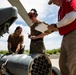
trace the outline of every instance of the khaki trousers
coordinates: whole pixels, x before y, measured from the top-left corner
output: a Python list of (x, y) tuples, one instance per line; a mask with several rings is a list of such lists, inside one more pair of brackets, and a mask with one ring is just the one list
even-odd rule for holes
[(61, 47), (60, 56), (59, 63), (61, 74), (62, 75), (76, 75), (76, 29), (66, 35), (63, 36), (62, 44)]

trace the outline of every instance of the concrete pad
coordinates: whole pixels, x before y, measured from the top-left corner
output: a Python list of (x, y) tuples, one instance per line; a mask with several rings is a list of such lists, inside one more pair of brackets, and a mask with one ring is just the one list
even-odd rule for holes
[(59, 59), (50, 59), (53, 67), (57, 67), (59, 70)]
[(59, 55), (50, 55), (49, 57), (53, 67), (57, 67), (59, 70)]

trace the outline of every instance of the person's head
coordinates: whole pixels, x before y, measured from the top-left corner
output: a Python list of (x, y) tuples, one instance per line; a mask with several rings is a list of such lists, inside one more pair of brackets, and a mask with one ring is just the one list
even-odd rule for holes
[(15, 32), (15, 36), (19, 36), (22, 32), (22, 27), (18, 26), (19, 27), (16, 27), (14, 34)]
[(37, 9), (31, 9), (29, 13), (28, 14), (29, 18), (33, 21), (31, 22), (34, 22), (38, 19), (36, 19), (38, 15), (37, 11), (35, 10)]
[(51, 5), (52, 3), (58, 6), (62, 6), (64, 0), (49, 0), (48, 4)]

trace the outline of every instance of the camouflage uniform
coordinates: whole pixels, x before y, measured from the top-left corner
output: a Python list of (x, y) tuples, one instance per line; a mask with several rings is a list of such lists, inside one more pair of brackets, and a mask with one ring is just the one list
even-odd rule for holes
[[(37, 38), (39, 39), (31, 40), (30, 47), (30, 52), (31, 54), (40, 53), (45, 53), (45, 47), (43, 42), (43, 38)], [(37, 36), (43, 33), (36, 30), (35, 29), (35, 28), (40, 22), (37, 23), (34, 23), (31, 27), (31, 35), (33, 36)]]

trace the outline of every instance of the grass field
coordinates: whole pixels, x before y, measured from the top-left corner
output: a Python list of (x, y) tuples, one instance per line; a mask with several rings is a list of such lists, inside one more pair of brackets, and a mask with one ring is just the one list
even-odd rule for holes
[[(47, 50), (46, 49), (46, 54), (52, 55), (53, 54), (59, 54), (60, 53), (60, 49), (58, 48), (59, 49)], [(0, 50), (0, 54), (4, 54), (8, 53), (8, 50)], [(25, 54), (29, 54), (29, 50), (25, 50), (24, 52)]]

